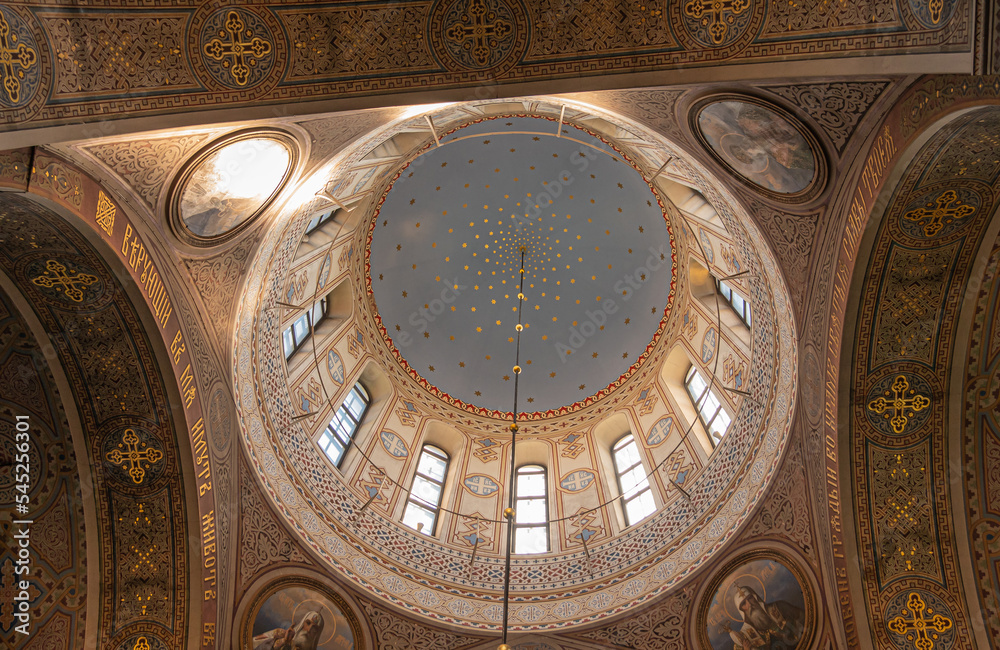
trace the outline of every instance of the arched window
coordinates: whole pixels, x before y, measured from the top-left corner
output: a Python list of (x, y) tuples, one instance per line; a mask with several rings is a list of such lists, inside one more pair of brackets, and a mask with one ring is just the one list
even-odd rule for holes
[(745, 300), (741, 294), (732, 289), (730, 285), (724, 281), (716, 279), (716, 285), (718, 292), (729, 304), (733, 310), (748, 327), (751, 325), (751, 311), (749, 303)]
[(353, 440), (355, 434), (368, 409), (371, 400), (367, 391), (361, 383), (357, 382), (350, 391), (321, 435), (318, 441), (320, 447), (335, 465), (339, 468)]
[(514, 554), (530, 554), (545, 553), (549, 551), (548, 514), (546, 469), (539, 465), (525, 465), (517, 469), (515, 481)]
[(444, 484), (449, 464), (449, 455), (442, 450), (426, 443), (421, 452), (402, 519), (404, 524), (418, 531), (430, 536), (434, 535), (443, 495)]
[(333, 218), (336, 211), (334, 208), (326, 212), (317, 214), (312, 217), (308, 223), (305, 232), (306, 236), (311, 233)]
[(325, 296), (313, 304), (313, 306), (304, 313), (283, 331), (282, 339), (286, 361), (305, 343), (319, 324), (327, 317), (328, 309), (328, 298)]
[(627, 526), (631, 526), (639, 522), (655, 512), (656, 506), (636, 442), (633, 435), (629, 433), (618, 440), (612, 447), (612, 453), (619, 490), (623, 497), (623, 508)]
[(731, 422), (731, 417), (723, 407), (721, 398), (705, 379), (701, 372), (693, 364), (685, 377), (685, 387), (698, 413), (698, 416), (708, 433), (713, 445), (717, 444), (725, 435)]

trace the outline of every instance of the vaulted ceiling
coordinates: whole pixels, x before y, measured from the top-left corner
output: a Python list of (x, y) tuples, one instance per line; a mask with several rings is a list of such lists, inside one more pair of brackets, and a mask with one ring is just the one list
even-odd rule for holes
[[(13, 647), (244, 648), (289, 594), (311, 593), (329, 610), (328, 647), (486, 649), (498, 645), (506, 474), (522, 245), (526, 262), (519, 386), (526, 459), (551, 468), (552, 554), (514, 562), (513, 640), (519, 649), (730, 648), (743, 620), (732, 610), (734, 591), (748, 580), (803, 612), (794, 647), (990, 648), (998, 637), (996, 559), (1000, 313), (997, 302), (1000, 63), (1000, 6), (975, 0), (699, 4), (434, 0), (379, 5), (262, 3), (255, 5), (9, 2), (0, 11), (0, 385), (0, 417), (9, 431), (30, 420), (31, 636), (18, 634), (16, 550), (0, 553), (0, 639)], [(176, 208), (185, 177), (216, 145), (254, 130), (283, 139), (292, 153), (288, 181), (268, 206), (225, 237), (190, 237)], [(432, 537), (399, 524), (421, 446), (429, 441), (453, 455), (440, 527)], [(624, 432), (636, 434), (659, 512), (641, 525), (625, 525), (609, 447)], [(338, 469), (312, 441), (358, 379), (375, 398), (352, 450)], [(688, 367), (714, 376), (736, 432), (714, 448), (682, 386)], [(322, 291), (336, 307), (300, 354), (282, 358), (279, 338)], [(711, 278), (727, 278), (761, 310), (749, 328), (715, 298)], [(2, 503), (15, 512), (19, 437), (0, 448)], [(306, 234), (309, 218), (330, 211), (330, 224)], [(663, 265), (647, 264), (651, 249), (664, 252)]]

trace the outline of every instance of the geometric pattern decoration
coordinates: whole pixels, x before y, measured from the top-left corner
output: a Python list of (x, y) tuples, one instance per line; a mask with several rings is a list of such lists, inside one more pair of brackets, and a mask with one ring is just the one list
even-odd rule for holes
[(95, 220), (100, 227), (109, 237), (113, 236), (114, 219), (116, 211), (116, 206), (108, 198), (103, 191), (100, 191), (98, 203), (95, 216)]
[[(63, 404), (65, 394), (58, 389), (42, 348), (8, 296), (0, 289), (0, 383), (3, 399), (0, 409), (0, 422), (12, 432), (0, 442), (0, 463), (12, 471), (0, 470), (0, 502), (14, 504), (16, 491), (14, 423), (18, 415), (30, 414), (29, 466), (27, 514), (13, 517), (33, 521), (29, 528), (30, 546), (27, 558), (31, 565), (21, 564), (14, 536), (24, 526), (11, 524), (11, 516), (0, 522), (0, 536), (12, 542), (0, 550), (0, 647), (15, 648), (37, 646), (56, 650), (85, 647), (85, 622), (88, 607), (100, 607), (84, 598), (87, 587), (87, 544), (81, 470), (88, 462), (77, 458)], [(15, 629), (22, 623), (14, 616), (21, 601), (30, 607), (30, 635), (26, 637)], [(28, 600), (14, 600), (25, 591)], [(21, 580), (28, 585), (22, 590)]]
[[(626, 69), (632, 56), (650, 73), (714, 68), (726, 64), (811, 61), (818, 57), (859, 61), (873, 50), (884, 56), (952, 52), (971, 53), (974, 46), (973, 3), (950, 0), (874, 0), (864, 3), (811, 1), (774, 3), (763, 0), (682, 0), (666, 3), (613, 3), (608, 0), (581, 0), (577, 2), (498, 0), (300, 5), (274, 1), (257, 3), (253, 14), (243, 2), (232, 7), (245, 27), (237, 39), (226, 27), (228, 9), (203, 18), (215, 6), (192, 2), (175, 6), (166, 15), (156, 3), (133, 3), (127, 11), (104, 11), (124, 6), (107, 0), (96, 0), (85, 12), (37, 11), (49, 43), (35, 44), (25, 23), (11, 9), (2, 12), (21, 42), (36, 51), (39, 59), (20, 80), (20, 109), (38, 103), (30, 119), (50, 125), (74, 117), (82, 122), (250, 106), (253, 100), (294, 103), (321, 96), (349, 98), (437, 88), (476, 87), (482, 71), (532, 84), (598, 76)], [(108, 47), (87, 46), (92, 34), (107, 34)], [(253, 47), (255, 36), (271, 50), (257, 59)], [(500, 21), (514, 25), (511, 36), (495, 36)], [(218, 38), (218, 59), (211, 59), (204, 48)], [(191, 70), (199, 72), (216, 89), (200, 87)], [(479, 22), (467, 8), (475, 5), (486, 7)], [(283, 83), (265, 89), (263, 81), (280, 77)], [(8, 107), (9, 97), (0, 89), (0, 106)], [(99, 72), (120, 62), (113, 76)], [(44, 64), (49, 51), (54, 53), (50, 71)], [(229, 92), (253, 88), (254, 96)], [(447, 39), (447, 28), (464, 29)], [(55, 87), (52, 94), (39, 92), (47, 85)]]
[(968, 547), (973, 566), (977, 598), (970, 598), (970, 606), (978, 606), (983, 614), (983, 621), (988, 635), (995, 640), (1000, 634), (1000, 576), (996, 569), (1000, 560), (1000, 435), (1000, 320), (1000, 236), (994, 242), (981, 276), (972, 285), (979, 284), (978, 295), (972, 311), (974, 315), (967, 342), (968, 353), (961, 356), (965, 359), (964, 378), (965, 394), (961, 421), (963, 451), (961, 461), (965, 469), (963, 478), (966, 518), (969, 523)]

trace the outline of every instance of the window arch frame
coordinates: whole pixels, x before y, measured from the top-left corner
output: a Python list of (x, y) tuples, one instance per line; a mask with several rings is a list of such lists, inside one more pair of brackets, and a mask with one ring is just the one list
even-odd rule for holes
[[(329, 293), (317, 300), (297, 318), (283, 331), (281, 340), (286, 363), (288, 363), (292, 358), (314, 334), (318, 326), (329, 317)], [(300, 341), (296, 329), (301, 322), (305, 330)], [(288, 351), (286, 336), (292, 336), (292, 349)]]
[[(372, 401), (370, 392), (359, 379), (355, 383), (340, 404), (329, 422), (321, 432), (317, 444), (330, 461), (337, 469), (341, 468), (349, 450), (353, 444), (356, 434), (370, 409)], [(356, 395), (363, 406), (359, 414), (355, 415), (347, 401)], [(345, 420), (352, 425), (350, 432), (343, 432), (334, 427), (335, 423), (343, 424)], [(340, 448), (339, 454), (336, 459), (329, 453), (332, 447)], [(324, 446), (324, 439), (328, 440)]]
[[(517, 555), (538, 555), (551, 552), (552, 548), (551, 543), (548, 473), (547, 467), (539, 463), (527, 463), (515, 468), (514, 489), (514, 516), (512, 524), (513, 528), (512, 542), (514, 547), (510, 552)], [(539, 529), (544, 530), (545, 550), (528, 552), (518, 552), (518, 530)], [(537, 522), (519, 522), (518, 518), (522, 511), (521, 502), (542, 499), (545, 520), (541, 523)], [(521, 477), (541, 474), (542, 492), (541, 496), (531, 494), (522, 496)], [(535, 467), (539, 471), (532, 471)]]
[[(713, 449), (719, 445), (728, 433), (728, 429), (732, 424), (733, 419), (726, 407), (726, 399), (714, 390), (713, 383), (705, 378), (696, 364), (692, 363), (685, 375), (684, 382), (684, 388), (694, 408), (697, 418), (704, 428)], [(713, 425), (721, 414), (727, 422), (717, 438), (713, 433)], [(717, 405), (710, 418), (703, 413), (703, 404), (709, 404), (709, 396)], [(696, 398), (692, 385), (696, 375), (705, 386)]]
[[(629, 431), (617, 439), (610, 447), (610, 453), (615, 472), (616, 481), (622, 505), (622, 510), (625, 520), (626, 528), (636, 525), (649, 517), (657, 511), (656, 504), (652, 489), (636, 436), (633, 431)], [(648, 493), (654, 507), (633, 522), (630, 515), (629, 504), (639, 499), (643, 495)], [(620, 468), (618, 460), (618, 452), (630, 445), (635, 446), (636, 462), (626, 468)], [(642, 479), (638, 481), (626, 492), (623, 487), (622, 478), (639, 467), (643, 475)], [(637, 489), (644, 483), (645, 488)], [(630, 492), (635, 492), (630, 496), (626, 496)]]
[[(414, 473), (410, 483), (410, 487), (403, 507), (402, 523), (419, 533), (432, 537), (436, 536), (436, 527), (439, 522), (451, 458), (447, 452), (437, 445), (425, 442), (421, 447)], [(406, 522), (407, 514), (412, 506), (430, 513), (432, 517), (428, 532)], [(444, 466), (440, 479), (421, 471), (421, 464), (425, 454), (442, 461)], [(415, 486), (418, 480), (422, 480), (438, 488), (437, 504), (432, 504), (421, 496), (415, 494)]]
[[(752, 314), (750, 302), (743, 295), (743, 294), (727, 282), (716, 277), (714, 280), (717, 293), (723, 298), (732, 310), (738, 317), (741, 323), (749, 328), (752, 326)], [(736, 305), (739, 303), (742, 307)]]

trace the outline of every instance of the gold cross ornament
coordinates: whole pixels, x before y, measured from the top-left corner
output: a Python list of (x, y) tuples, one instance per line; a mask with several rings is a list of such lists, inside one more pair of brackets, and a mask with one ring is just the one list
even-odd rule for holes
[[(134, 483), (141, 484), (145, 476), (145, 470), (150, 468), (152, 464), (159, 462), (163, 457), (162, 452), (149, 447), (144, 443), (140, 443), (139, 439), (133, 429), (127, 429), (123, 435), (122, 442), (118, 447), (106, 454), (106, 460), (127, 470)], [(124, 444), (124, 451), (121, 449)]]
[[(927, 397), (910, 390), (910, 386), (904, 375), (899, 375), (895, 379), (890, 388), (895, 396), (891, 398), (879, 397), (871, 401), (868, 405), (868, 409), (874, 413), (881, 414), (891, 409), (893, 413), (890, 423), (895, 433), (902, 434), (908, 422), (907, 409), (910, 413), (909, 417), (929, 406), (931, 402)], [(913, 395), (908, 398), (907, 393)]]
[(702, 25), (708, 25), (708, 31), (714, 45), (723, 45), (732, 19), (726, 17), (726, 13), (737, 16), (743, 13), (751, 4), (750, 0), (689, 0), (684, 7), (684, 11), (687, 16), (700, 21)]
[(928, 218), (928, 223), (923, 224), (924, 234), (928, 237), (933, 237), (946, 225), (950, 224), (956, 220), (967, 217), (976, 211), (974, 206), (963, 204), (959, 201), (957, 194), (954, 190), (948, 190), (941, 194), (935, 201), (935, 207), (931, 208), (924, 207), (911, 210), (904, 215), (905, 219), (915, 222), (921, 222)]
[(83, 302), (83, 289), (97, 282), (98, 278), (92, 275), (68, 270), (66, 266), (54, 260), (48, 260), (46, 264), (46, 273), (32, 279), (34, 285), (47, 288), (62, 288), (67, 297), (76, 302)]
[(37, 54), (34, 49), (22, 43), (18, 43), (18, 36), (12, 31), (11, 27), (1, 11), (0, 13), (0, 67), (3, 73), (3, 89), (11, 103), (16, 104), (20, 101), (21, 81), (24, 77), (24, 72), (34, 66), (38, 59)]
[(272, 48), (271, 44), (262, 38), (253, 35), (253, 31), (247, 28), (246, 24), (235, 11), (229, 11), (223, 30), (219, 30), (220, 35), (227, 38), (227, 42), (217, 37), (210, 40), (204, 47), (205, 54), (213, 60), (222, 61), (223, 67), (230, 68), (230, 74), (238, 86), (246, 86), (250, 76), (250, 67), (257, 65), (257, 60), (262, 58), (271, 52)]
[[(912, 619), (908, 620), (901, 616), (897, 616), (887, 622), (888, 629), (898, 635), (905, 635), (908, 640), (912, 641), (917, 650), (933, 650), (934, 642), (939, 636), (953, 626), (952, 620), (940, 614), (935, 614), (930, 620), (924, 619), (925, 603), (918, 593), (913, 592), (909, 594), (906, 607), (912, 614)], [(931, 609), (926, 611), (931, 614)]]
[(496, 12), (488, 10), (483, 0), (472, 0), (467, 11), (461, 17), (461, 21), (449, 27), (446, 31), (446, 37), (466, 50), (470, 52), (478, 64), (484, 66), (488, 64), (490, 60), (491, 51), (499, 45), (499, 41), (513, 32), (513, 26), (510, 22), (497, 17)]

